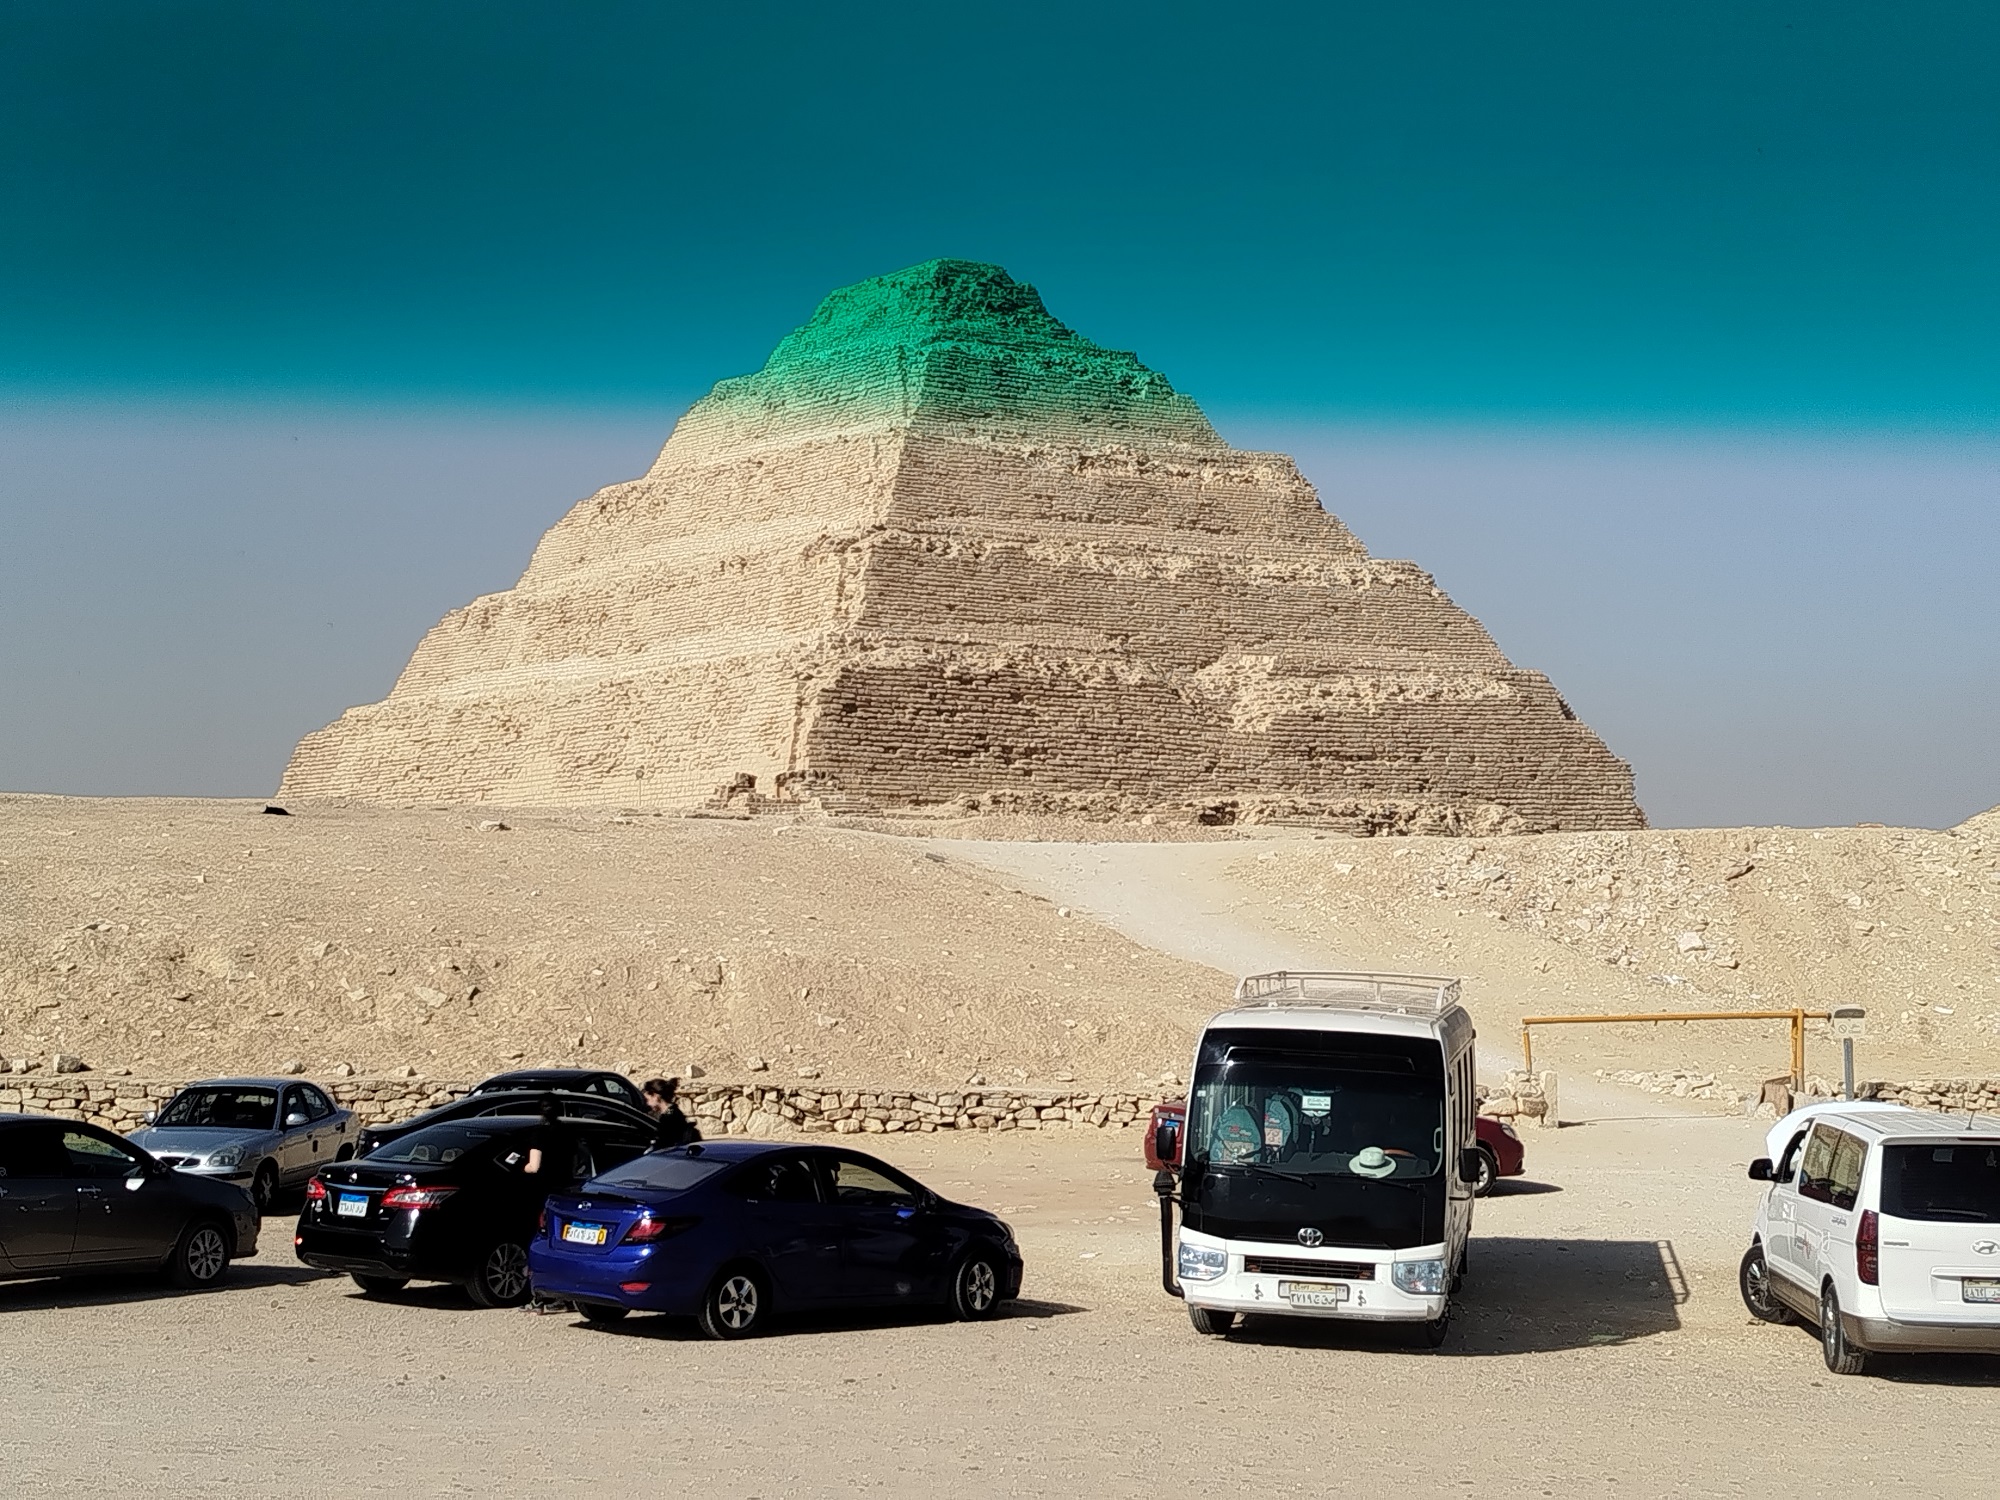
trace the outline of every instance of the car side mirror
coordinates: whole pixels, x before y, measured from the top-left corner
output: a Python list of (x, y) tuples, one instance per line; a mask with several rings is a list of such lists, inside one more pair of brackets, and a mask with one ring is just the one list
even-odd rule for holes
[(1775, 1175), (1771, 1158), (1757, 1158), (1749, 1164), (1747, 1175), (1749, 1179), (1760, 1181), (1775, 1181)]
[(1476, 1148), (1466, 1148), (1459, 1151), (1458, 1164), (1458, 1174), (1462, 1183), (1470, 1184), (1475, 1183), (1481, 1178), (1483, 1166), (1480, 1153)]
[(144, 1125), (151, 1126), (156, 1122), (158, 1117), (158, 1110), (149, 1109), (143, 1113), (142, 1121)]
[(294, 1129), (302, 1127), (309, 1123), (309, 1118), (305, 1113), (295, 1112), (284, 1117), (284, 1129)]

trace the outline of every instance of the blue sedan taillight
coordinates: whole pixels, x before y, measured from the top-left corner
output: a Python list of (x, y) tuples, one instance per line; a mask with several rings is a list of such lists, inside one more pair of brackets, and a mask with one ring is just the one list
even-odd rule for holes
[(694, 1227), (699, 1221), (696, 1217), (655, 1217), (649, 1213), (643, 1215), (630, 1226), (620, 1240), (620, 1244), (650, 1244), (672, 1237)]

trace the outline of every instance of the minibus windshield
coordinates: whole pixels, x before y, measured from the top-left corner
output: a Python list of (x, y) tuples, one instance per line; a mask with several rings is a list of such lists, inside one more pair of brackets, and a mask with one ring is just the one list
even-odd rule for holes
[(1445, 1152), (1442, 1080), (1374, 1067), (1342, 1066), (1338, 1057), (1304, 1057), (1293, 1060), (1234, 1057), (1198, 1078), (1190, 1095), (1188, 1159), (1214, 1169), (1270, 1169), (1296, 1177), (1329, 1177), (1399, 1182), (1433, 1178), (1443, 1169)]

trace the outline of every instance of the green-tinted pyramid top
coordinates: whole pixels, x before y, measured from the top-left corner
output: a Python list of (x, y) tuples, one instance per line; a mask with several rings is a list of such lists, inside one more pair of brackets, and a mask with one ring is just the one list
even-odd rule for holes
[(774, 440), (790, 429), (827, 429), (888, 422), (931, 430), (1103, 442), (1219, 448), (1224, 446), (1198, 407), (1131, 354), (1104, 349), (1066, 327), (1048, 312), (1036, 291), (996, 266), (946, 258), (838, 289), (824, 300), (809, 321), (781, 341), (760, 373), (721, 382), (693, 415), (701, 427), (716, 419)]

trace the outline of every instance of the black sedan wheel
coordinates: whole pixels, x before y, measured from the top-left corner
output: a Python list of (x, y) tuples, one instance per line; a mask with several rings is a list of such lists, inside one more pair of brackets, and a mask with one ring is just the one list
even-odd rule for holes
[(760, 1278), (747, 1269), (739, 1268), (723, 1272), (707, 1293), (698, 1316), (700, 1327), (709, 1337), (719, 1339), (739, 1339), (760, 1331), (766, 1319), (768, 1296)]
[(1001, 1278), (997, 1264), (988, 1254), (976, 1251), (961, 1261), (952, 1281), (951, 1309), (960, 1320), (982, 1320), (994, 1316), (1000, 1305)]
[(172, 1285), (185, 1289), (204, 1289), (214, 1286), (222, 1279), (229, 1263), (229, 1244), (224, 1230), (213, 1221), (201, 1220), (189, 1225), (180, 1238), (166, 1267), (166, 1275)]
[(482, 1261), (478, 1273), (466, 1289), (473, 1301), (483, 1307), (517, 1306), (527, 1301), (531, 1287), (526, 1249), (518, 1243), (500, 1242), (492, 1247)]

